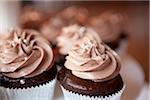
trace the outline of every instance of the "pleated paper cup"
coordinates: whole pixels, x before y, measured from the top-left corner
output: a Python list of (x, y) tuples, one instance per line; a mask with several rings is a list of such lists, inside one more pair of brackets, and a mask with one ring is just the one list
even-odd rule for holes
[(67, 90), (62, 86), (61, 87), (64, 95), (64, 99), (67, 100), (121, 100), (121, 96), (124, 90), (125, 86), (119, 91), (118, 91), (115, 93), (111, 95), (105, 96), (96, 96), (98, 97), (92, 96), (94, 97), (90, 96), (92, 97), (80, 94)]
[(2, 99), (3, 100), (53, 100), (54, 93), (56, 81), (56, 78), (52, 80), (45, 84), (29, 88), (25, 88), (21, 89), (21, 88), (17, 89), (13, 89), (11, 88), (12, 89), (7, 88), (3, 88), (3, 86), (0, 90), (0, 94), (1, 92), (0, 96), (3, 98), (0, 98), (0, 100)]

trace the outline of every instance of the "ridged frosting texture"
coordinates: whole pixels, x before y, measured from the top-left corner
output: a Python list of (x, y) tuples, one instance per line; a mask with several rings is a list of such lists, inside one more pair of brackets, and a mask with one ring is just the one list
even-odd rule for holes
[(95, 31), (90, 28), (82, 27), (76, 24), (72, 25), (71, 25), (63, 28), (62, 31), (61, 35), (59, 36), (58, 36), (57, 40), (57, 44), (60, 49), (60, 51), (59, 49), (60, 53), (65, 55), (68, 54), (69, 50), (82, 39), (82, 38), (87, 37), (93, 40), (93, 39), (97, 41), (101, 41), (98, 35)]
[(119, 74), (120, 68), (121, 67), (120, 60), (119, 56), (112, 50), (106, 45), (101, 42), (99, 42), (90, 39), (86, 37), (82, 39), (81, 42), (76, 45), (69, 51), (69, 55), (66, 58), (65, 67), (73, 72), (71, 73), (78, 77), (84, 79), (92, 80), (96, 82), (97, 81), (105, 81), (113, 78)]
[(0, 72), (4, 75), (12, 78), (29, 77), (33, 77), (42, 73), (45, 71), (46, 71), (52, 67), (53, 59), (53, 53), (51, 48), (49, 42), (39, 35), (40, 34), (33, 30), (21, 30), (17, 29), (11, 31), (8, 37), (2, 40), (1, 39), (0, 48)]

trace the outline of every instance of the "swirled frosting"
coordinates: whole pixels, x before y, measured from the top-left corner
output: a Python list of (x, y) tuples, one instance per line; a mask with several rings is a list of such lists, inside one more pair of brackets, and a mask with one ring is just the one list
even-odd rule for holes
[(99, 34), (101, 38), (104, 42), (110, 42), (116, 40), (120, 35), (120, 34), (123, 30), (123, 25), (124, 21), (123, 20), (125, 19), (123, 15), (119, 13), (112, 12), (110, 11), (111, 12), (106, 12), (98, 16), (91, 18), (90, 23), (91, 27), (95, 29)]
[(45, 71), (46, 71), (52, 67), (53, 57), (53, 53), (51, 48), (49, 42), (40, 36), (36, 31), (30, 30), (21, 30), (17, 29), (19, 30), (12, 30), (10, 33), (9, 37), (2, 40), (2, 41), (0, 44), (0, 72), (4, 75), (12, 78), (29, 77), (33, 77), (40, 74)]
[(70, 49), (71, 48), (82, 39), (82, 38), (86, 36), (87, 37), (93, 40), (93, 39), (100, 42), (101, 41), (99, 37), (95, 31), (90, 28), (87, 28), (79, 26), (75, 24), (76, 25), (71, 25), (67, 27), (64, 27), (62, 30), (62, 31), (61, 35), (57, 37), (57, 42), (58, 46), (60, 49), (59, 48), (60, 53), (65, 55), (69, 53), (68, 52)]
[(83, 79), (87, 79), (95, 81), (105, 81), (113, 78), (119, 74), (120, 69), (121, 65), (120, 63), (120, 59), (116, 53), (107, 46), (101, 42), (101, 43), (96, 42), (95, 40), (91, 40), (86, 37), (79, 43), (80, 44), (74, 46), (69, 52), (69, 54), (66, 58), (65, 67), (73, 72), (71, 73), (78, 77)]

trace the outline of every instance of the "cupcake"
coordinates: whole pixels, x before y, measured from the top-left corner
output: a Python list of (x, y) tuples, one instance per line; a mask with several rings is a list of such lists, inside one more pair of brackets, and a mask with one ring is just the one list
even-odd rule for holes
[(118, 49), (122, 40), (126, 39), (126, 35), (124, 29), (124, 27), (125, 15), (122, 15), (124, 14), (108, 11), (110, 12), (107, 12), (103, 13), (98, 16), (91, 18), (90, 22), (89, 22), (91, 27), (98, 32), (102, 40), (109, 46), (114, 50)]
[(87, 9), (79, 7), (78, 9), (76, 6), (72, 6), (70, 7), (69, 7), (55, 14), (43, 23), (43, 24), (40, 29), (40, 30), (44, 37), (48, 39), (52, 44), (53, 45), (55, 46), (56, 44), (56, 39), (59, 34), (61, 34), (61, 31), (62, 27), (63, 27), (73, 24), (85, 25), (87, 21), (88, 16), (88, 12)]
[(54, 16), (50, 18), (44, 22), (40, 29), (41, 34), (52, 44), (53, 48), (55, 48), (56, 44), (56, 37), (60, 34), (61, 30), (62, 27), (65, 26), (64, 22), (61, 20), (56, 16), (57, 17)]
[[(73, 6), (69, 6), (71, 7), (66, 8), (61, 11), (60, 11), (48, 18), (48, 20), (45, 20), (42, 25), (40, 29), (40, 31), (45, 38), (52, 44), (52, 48), (54, 52), (55, 57), (58, 58), (63, 59), (64, 57), (59, 55), (57, 45), (56, 47), (57, 43), (57, 42), (56, 38), (60, 35), (61, 35), (62, 31), (61, 33), (62, 28), (73, 24), (85, 25), (87, 23), (88, 15), (88, 10), (85, 8)], [(57, 58), (56, 61), (57, 62), (58, 62)]]
[(66, 57), (66, 61), (63, 68), (59, 71), (58, 75), (58, 79), (61, 85), (63, 92), (65, 100), (115, 100), (119, 100), (124, 88), (124, 84), (122, 79), (119, 73), (121, 66), (121, 64), (119, 56), (111, 49), (106, 45), (104, 43), (89, 39), (90, 38), (84, 37), (81, 42), (73, 47), (69, 52), (68, 56)]
[(75, 24), (73, 25), (72, 25), (62, 28), (62, 33), (57, 37), (56, 42), (57, 40), (58, 53), (58, 57), (56, 57), (57, 63), (61, 65), (64, 64), (65, 58), (68, 53), (68, 52), (70, 49), (71, 48), (79, 41), (84, 37), (86, 37), (84, 36), (91, 38), (89, 39), (94, 39), (98, 41), (102, 41), (99, 38), (99, 37), (95, 31), (90, 28), (83, 27), (76, 24)]
[(3, 39), (1, 43), (0, 44), (0, 81), (2, 88), (3, 86), (2, 93), (5, 94), (2, 99), (13, 100), (41, 100), (51, 100), (53, 97), (54, 90), (55, 86), (57, 70), (53, 62), (54, 62), (54, 58), (52, 50), (48, 41), (39, 35), (40, 34), (33, 30), (22, 30), (16, 29), (18, 30), (12, 30), (7, 38)]
[(32, 29), (39, 30), (42, 25), (42, 24), (46, 19), (47, 16), (45, 16), (45, 13), (30, 6), (25, 6), (22, 10), (22, 12), (20, 18), (20, 24), (21, 28), (26, 29)]
[(65, 9), (61, 12), (60, 13), (60, 18), (61, 16), (63, 20), (64, 19), (65, 22), (69, 24), (67, 25), (72, 24), (86, 25), (87, 23), (88, 18), (89, 14), (88, 16), (88, 10), (85, 8), (77, 6), (71, 6)]

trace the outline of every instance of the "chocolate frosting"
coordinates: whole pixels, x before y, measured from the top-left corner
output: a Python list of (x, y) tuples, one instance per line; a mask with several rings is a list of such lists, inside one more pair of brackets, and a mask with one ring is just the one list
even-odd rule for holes
[(114, 41), (118, 38), (119, 38), (122, 31), (123, 31), (123, 27), (125, 16), (119, 13), (109, 11), (109, 12), (102, 13), (101, 15), (91, 18), (90, 23), (91, 27), (95, 29), (99, 34), (101, 38), (104, 42), (109, 42)]
[[(61, 32), (62, 27), (63, 27), (74, 24), (85, 25), (87, 23), (88, 15), (88, 10), (85, 8), (75, 6), (71, 6), (67, 8), (66, 8), (63, 10), (59, 12), (55, 15), (55, 14), (47, 20), (44, 23), (40, 29), (41, 32), (45, 38), (46, 38), (50, 41), (53, 41), (54, 42), (57, 37)], [(50, 34), (52, 35), (49, 35)]]
[(83, 40), (72, 48), (69, 53), (69, 56), (66, 57), (65, 67), (73, 72), (72, 73), (72, 74), (78, 77), (83, 79), (87, 79), (95, 81), (105, 81), (113, 78), (119, 74), (120, 68), (121, 67), (120, 60), (119, 56), (112, 50), (106, 45), (101, 42), (98, 42), (94, 40), (88, 39), (90, 38), (84, 37)]
[(59, 48), (60, 48), (59, 52), (60, 50), (60, 53), (65, 55), (69, 53), (68, 52), (70, 49), (71, 48), (80, 41), (83, 37), (87, 37), (93, 40), (99, 41), (99, 42), (101, 41), (99, 37), (95, 31), (90, 28), (82, 27), (78, 25), (74, 24), (75, 25), (71, 25), (63, 28), (62, 31), (61, 35), (59, 37), (58, 35), (57, 42)]
[(32, 30), (22, 30), (16, 29), (18, 30), (12, 30), (10, 33), (8, 38), (3, 39), (3, 42), (1, 42), (0, 47), (0, 72), (4, 75), (13, 78), (27, 77), (26, 78), (35, 76), (40, 74), (45, 71), (46, 71), (52, 67), (53, 57), (53, 53), (51, 48), (49, 42), (40, 36), (36, 31)]
[(63, 20), (67, 23), (68, 23), (68, 25), (72, 24), (76, 24), (75, 23), (80, 25), (84, 25), (87, 24), (88, 20), (89, 13), (87, 9), (83, 7), (77, 6), (71, 6), (65, 9), (61, 12), (59, 13), (60, 17), (62, 17)]

